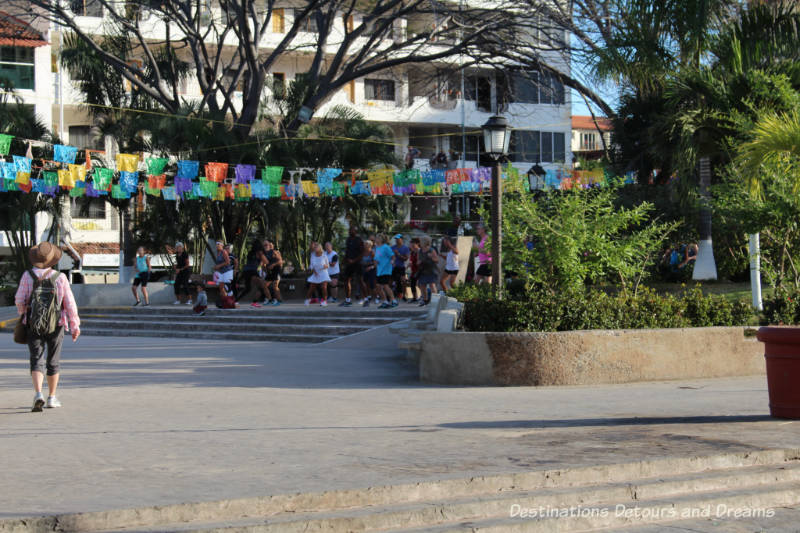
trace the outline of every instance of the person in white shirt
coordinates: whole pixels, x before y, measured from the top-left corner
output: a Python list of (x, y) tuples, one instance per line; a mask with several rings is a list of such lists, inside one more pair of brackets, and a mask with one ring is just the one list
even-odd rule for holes
[[(445, 269), (440, 280), (441, 291), (445, 292), (454, 285), (459, 271), (459, 260), (458, 251), (455, 242), (455, 238), (445, 237), (446, 241), (445, 245), (447, 248), (446, 262)], [(446, 285), (449, 280), (449, 287)]]
[(310, 305), (310, 300), (318, 286), (322, 292), (321, 306), (327, 306), (327, 290), (328, 284), (331, 280), (328, 272), (329, 264), (322, 247), (319, 243), (313, 243), (310, 264), (311, 275), (307, 280), (309, 287), (306, 300), (304, 305)]
[(325, 254), (329, 264), (328, 273), (331, 279), (330, 286), (331, 302), (337, 302), (338, 292), (338, 280), (340, 272), (340, 267), (338, 259), (338, 254), (333, 249), (332, 242), (325, 242)]

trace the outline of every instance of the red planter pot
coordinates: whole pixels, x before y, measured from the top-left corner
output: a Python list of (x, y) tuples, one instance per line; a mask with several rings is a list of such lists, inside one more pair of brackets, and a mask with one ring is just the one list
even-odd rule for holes
[(800, 327), (762, 327), (758, 329), (757, 337), (759, 341), (764, 342), (770, 407), (770, 412), (773, 417), (795, 419), (800, 419)]

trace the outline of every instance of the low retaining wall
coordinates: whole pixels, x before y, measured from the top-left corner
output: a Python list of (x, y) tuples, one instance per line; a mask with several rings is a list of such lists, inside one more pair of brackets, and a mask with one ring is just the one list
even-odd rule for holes
[(638, 330), (597, 330), (543, 333), (431, 333), (423, 335), (420, 359), (420, 379), (427, 382), (456, 385), (584, 385), (622, 383), (642, 381), (726, 377), (765, 374), (764, 348), (754, 337), (744, 337), (745, 327), (710, 327), (700, 328)]
[[(78, 307), (101, 306), (117, 306), (132, 305), (135, 301), (131, 291), (131, 284), (72, 284), (71, 287)], [(154, 305), (162, 305), (171, 304), (175, 299), (173, 285), (157, 282), (150, 282), (147, 287), (150, 303)], [(140, 299), (142, 293), (137, 289)]]

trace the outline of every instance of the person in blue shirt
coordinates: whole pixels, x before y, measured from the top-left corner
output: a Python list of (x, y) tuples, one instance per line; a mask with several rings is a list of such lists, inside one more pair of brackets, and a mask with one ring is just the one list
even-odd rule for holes
[(383, 309), (393, 307), (397, 307), (397, 301), (392, 293), (390, 286), (392, 279), (392, 260), (395, 255), (392, 249), (387, 243), (388, 239), (385, 234), (378, 234), (376, 238), (375, 259), (377, 263), (377, 287), (376, 291), (379, 297), (384, 296), (387, 300), (378, 307)]
[(150, 256), (146, 254), (143, 247), (138, 247), (134, 264), (134, 270), (136, 274), (133, 280), (132, 288), (132, 292), (136, 300), (133, 306), (141, 305), (141, 301), (137, 294), (137, 287), (141, 285), (141, 291), (144, 298), (144, 306), (150, 306), (149, 297), (147, 289), (147, 285), (149, 280), (151, 268), (151, 260)]
[(402, 234), (398, 234), (394, 236), (396, 243), (391, 249), (394, 255), (393, 260), (392, 277), (394, 284), (396, 299), (403, 298), (404, 302), (406, 299), (405, 291), (407, 283), (406, 265), (410, 255), (410, 251), (409, 247), (405, 245)]

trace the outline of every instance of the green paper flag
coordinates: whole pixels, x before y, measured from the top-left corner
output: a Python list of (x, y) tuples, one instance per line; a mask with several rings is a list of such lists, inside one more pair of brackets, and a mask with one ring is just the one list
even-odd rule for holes
[(6, 134), (0, 134), (0, 155), (4, 156), (9, 154), (11, 141), (14, 136)]
[(150, 186), (149, 185), (145, 185), (145, 190), (146, 194), (153, 196), (160, 196), (161, 194), (161, 189), (148, 187)]
[(18, 187), (15, 179), (10, 179), (12, 180), (5, 180), (6, 190), (10, 192), (13, 191), (19, 191), (19, 187)]
[(218, 184), (212, 181), (200, 181), (200, 187), (203, 192), (206, 196), (213, 197), (217, 194)]
[(267, 167), (262, 169), (262, 181), (264, 184), (273, 185), (280, 184), (282, 179), (284, 167)]
[(107, 190), (113, 178), (114, 171), (110, 169), (106, 168), (95, 168), (93, 178), (93, 186), (95, 190)]
[(72, 197), (80, 197), (85, 195), (86, 189), (85, 187), (75, 187), (69, 190), (69, 196)]
[(59, 185), (58, 173), (54, 171), (44, 171), (43, 174), (43, 178), (46, 186), (51, 187)]
[(147, 158), (147, 174), (152, 175), (160, 175), (164, 173), (164, 170), (168, 162), (168, 158)]
[(126, 199), (130, 198), (130, 194), (122, 189), (120, 185), (116, 184), (112, 186), (112, 198), (119, 199)]

